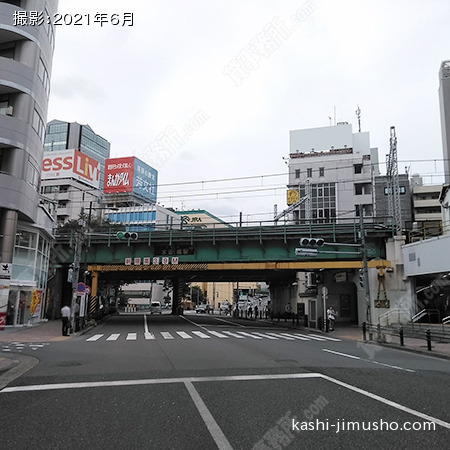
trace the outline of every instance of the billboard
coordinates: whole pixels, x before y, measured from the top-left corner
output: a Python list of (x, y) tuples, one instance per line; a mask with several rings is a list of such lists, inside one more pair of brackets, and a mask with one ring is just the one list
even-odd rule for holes
[(72, 178), (83, 182), (95, 188), (99, 188), (100, 172), (100, 163), (92, 158), (75, 149), (68, 149), (70, 150), (52, 151), (44, 152), (44, 156), (42, 170), (42, 180), (58, 179), (63, 178)]
[(106, 194), (115, 193), (121, 193), (132, 192), (144, 197), (156, 203), (157, 193), (157, 171), (153, 168), (142, 161), (135, 157), (123, 157), (119, 158), (106, 159), (105, 170), (104, 191)]

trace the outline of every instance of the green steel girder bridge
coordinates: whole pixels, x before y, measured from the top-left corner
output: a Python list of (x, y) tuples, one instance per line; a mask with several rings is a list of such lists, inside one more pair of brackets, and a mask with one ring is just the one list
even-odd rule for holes
[[(359, 219), (346, 223), (311, 223), (303, 225), (295, 225), (223, 227), (184, 230), (175, 228), (153, 231), (139, 232), (137, 240), (117, 238), (118, 228), (89, 229), (83, 228), (69, 232), (57, 232), (55, 244), (56, 263), (65, 266), (72, 264), (78, 247), (80, 266), (88, 269), (92, 275), (92, 294), (95, 295), (99, 276), (104, 280), (141, 280), (162, 279), (166, 277), (187, 281), (246, 281), (289, 282), (295, 280), (295, 272), (319, 269), (354, 269), (362, 267), (362, 254), (360, 244), (361, 233)], [(388, 268), (391, 262), (385, 260), (385, 241), (394, 235), (394, 227), (375, 221), (364, 223), (364, 228), (369, 266), (376, 266), (382, 259)], [(325, 242), (319, 247), (300, 245), (300, 238), (321, 238)]]

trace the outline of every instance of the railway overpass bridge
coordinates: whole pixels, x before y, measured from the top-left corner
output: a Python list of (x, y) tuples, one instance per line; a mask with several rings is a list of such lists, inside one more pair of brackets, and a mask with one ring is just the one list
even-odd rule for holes
[[(169, 278), (173, 280), (174, 292), (173, 311), (177, 306), (179, 298), (178, 286), (183, 282), (220, 281), (263, 281), (269, 283), (274, 300), (278, 298), (286, 300), (286, 296), (279, 293), (284, 289), (287, 293), (295, 281), (297, 272), (312, 271), (354, 271), (363, 267), (361, 244), (361, 227), (358, 219), (343, 223), (311, 223), (299, 225), (265, 225), (228, 227), (184, 230), (171, 228), (161, 230), (139, 232), (137, 239), (118, 239), (118, 228), (87, 229), (81, 227), (74, 231), (57, 233), (53, 261), (62, 270), (67, 270), (71, 264), (79, 264), (81, 275), (87, 270), (90, 275), (91, 293), (94, 304), (98, 293), (99, 283), (131, 282), (141, 280), (155, 280)], [(393, 228), (375, 220), (364, 223), (366, 250), (370, 268), (382, 264), (390, 268), (390, 261), (386, 261), (386, 240), (393, 237)], [(321, 245), (301, 245), (300, 241), (306, 239), (322, 240)]]

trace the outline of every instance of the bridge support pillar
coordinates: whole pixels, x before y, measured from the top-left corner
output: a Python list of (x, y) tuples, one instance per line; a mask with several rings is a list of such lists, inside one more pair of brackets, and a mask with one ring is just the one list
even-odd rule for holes
[(274, 317), (280, 316), (283, 317), (288, 310), (292, 311), (296, 311), (297, 295), (297, 287), (290, 282), (282, 281), (272, 281), (270, 284), (271, 308), (271, 312)]
[(181, 302), (183, 290), (184, 281), (181, 277), (175, 276), (172, 280), (173, 285), (172, 304), (172, 314), (182, 314), (183, 311), (181, 310), (182, 306), (182, 302)]

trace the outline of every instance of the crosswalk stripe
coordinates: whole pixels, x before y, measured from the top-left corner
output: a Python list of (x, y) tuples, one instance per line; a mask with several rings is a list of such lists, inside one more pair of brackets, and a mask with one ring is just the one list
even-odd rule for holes
[(99, 334), (95, 335), (87, 339), (87, 341), (96, 341), (102, 337), (104, 335), (102, 334)]
[(229, 331), (224, 331), (223, 333), (227, 334), (233, 337), (240, 339), (245, 339), (244, 336), (239, 335)]
[(255, 332), (253, 334), (257, 335), (270, 340), (278, 340), (279, 338), (274, 336), (270, 336), (267, 334)]
[(186, 332), (182, 331), (177, 331), (176, 333), (181, 337), (184, 339), (192, 339), (192, 336), (188, 335)]
[(300, 336), (296, 334), (282, 333), (285, 336), (291, 337), (295, 339), (306, 341), (310, 339), (305, 338), (307, 337)]
[(145, 332), (144, 335), (146, 340), (153, 340), (155, 339), (155, 335), (153, 333), (149, 332)]
[(245, 332), (243, 332), (239, 331), (238, 333), (243, 335), (246, 336), (250, 337), (254, 339), (263, 339), (262, 337), (258, 336)]
[(298, 336), (302, 336), (308, 339), (316, 340), (321, 341), (325, 341), (327, 340), (322, 337), (310, 335), (297, 334)]
[(137, 333), (128, 333), (127, 338), (126, 336), (126, 340), (137, 340)]
[(192, 331), (192, 333), (198, 336), (203, 339), (210, 339), (211, 337), (200, 331)]
[(214, 331), (208, 330), (208, 334), (209, 333), (217, 337), (222, 338), (227, 338), (229, 337), (221, 333)]
[(110, 341), (114, 341), (118, 339), (120, 335), (121, 334), (112, 334), (105, 340)]
[(161, 336), (162, 335), (164, 339), (174, 339), (174, 337), (168, 332), (161, 332)]
[(283, 334), (267, 333), (269, 335), (277, 337), (288, 340), (295, 340), (295, 339), (291, 337), (285, 336)]
[[(327, 336), (319, 336), (326, 340), (334, 341), (338, 341), (339, 342), (342, 340), (335, 338), (334, 338)], [(315, 335), (309, 335), (312, 336), (317, 336)], [(317, 337), (319, 337), (318, 335)]]

